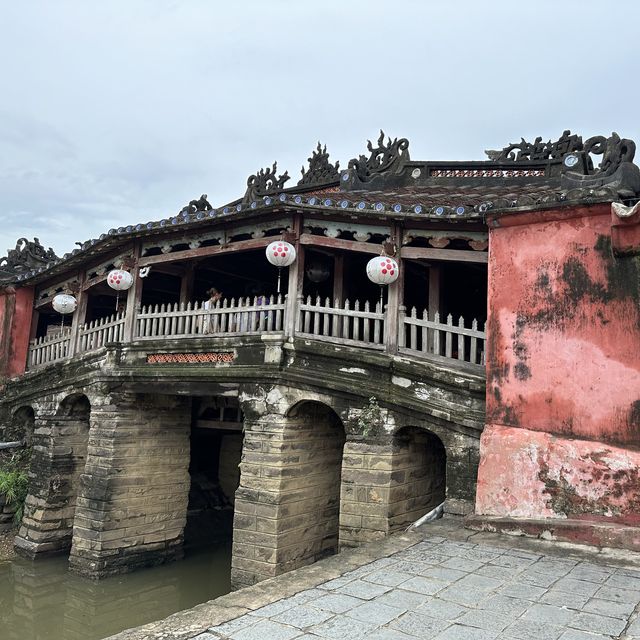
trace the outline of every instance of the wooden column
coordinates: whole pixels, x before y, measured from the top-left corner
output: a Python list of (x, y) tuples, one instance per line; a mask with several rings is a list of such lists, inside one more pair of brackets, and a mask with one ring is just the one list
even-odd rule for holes
[(429, 266), (428, 306), (429, 319), (433, 321), (434, 314), (440, 311), (441, 289), (441, 284), (442, 270), (440, 266)]
[(339, 300), (341, 305), (345, 301), (343, 300), (344, 290), (344, 254), (338, 252), (334, 257), (334, 268), (333, 291), (333, 301)]
[(30, 342), (36, 339), (38, 326), (39, 322), (40, 312), (34, 307), (32, 314), (31, 325), (29, 340)]
[[(435, 313), (440, 312), (441, 306), (441, 290), (442, 268), (439, 266), (430, 265), (429, 270), (428, 299), (428, 314), (429, 320), (434, 321)], [(429, 352), (434, 353), (434, 331), (429, 329)], [(442, 322), (445, 320), (441, 318), (440, 321)]]
[(195, 263), (190, 263), (186, 268), (181, 278), (180, 299), (180, 304), (186, 306), (187, 303), (192, 301), (195, 269)]
[(404, 281), (404, 271), (403, 262), (400, 256), (400, 244), (399, 239), (400, 235), (398, 226), (393, 224), (391, 238), (398, 248), (397, 254), (395, 257), (399, 267), (399, 272), (398, 279), (388, 287), (388, 299), (386, 307), (385, 338), (387, 354), (396, 354), (398, 350), (398, 343), (399, 321), (400, 307), (403, 303)]
[(129, 343), (133, 341), (135, 337), (136, 318), (140, 307), (143, 285), (144, 280), (139, 276), (139, 263), (141, 252), (141, 245), (138, 241), (133, 249), (134, 262), (130, 272), (133, 276), (133, 284), (129, 289), (127, 293), (126, 310), (123, 339), (123, 343)]
[(71, 357), (78, 351), (79, 345), (79, 334), (80, 328), (85, 322), (88, 298), (88, 293), (84, 288), (86, 277), (86, 273), (84, 272), (79, 276), (80, 286), (77, 295), (77, 307), (72, 319), (71, 330), (71, 338), (69, 344), (68, 356)]
[(302, 291), (304, 276), (304, 248), (300, 242), (300, 237), (302, 230), (303, 222), (301, 214), (296, 214), (293, 227), (295, 236), (294, 244), (297, 256), (295, 261), (289, 268), (288, 292), (285, 307), (285, 336), (288, 338), (293, 338), (295, 334), (299, 305), (299, 303), (302, 299)]

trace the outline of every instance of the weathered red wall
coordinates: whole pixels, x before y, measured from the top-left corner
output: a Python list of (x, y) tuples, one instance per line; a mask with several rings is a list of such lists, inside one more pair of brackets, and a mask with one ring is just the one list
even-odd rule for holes
[(489, 303), (487, 377), (487, 422), (623, 444), (640, 445), (640, 260), (636, 257), (615, 258), (611, 250), (611, 217), (609, 204), (580, 210), (584, 216), (558, 219), (565, 212), (557, 211), (556, 220), (497, 228), (490, 231)]
[[(489, 301), (487, 360), (487, 426), (482, 440), (476, 511), (483, 514), (540, 517), (593, 514), (626, 517), (639, 507), (640, 481), (640, 257), (615, 257), (611, 247), (612, 216), (609, 204), (512, 215), (490, 220)], [(623, 484), (617, 471), (623, 469), (628, 478)]]
[(517, 428), (490, 425), (483, 431), (476, 506), (476, 513), (497, 516), (536, 518), (562, 517), (583, 518), (614, 521), (618, 523), (640, 525), (640, 451), (586, 440), (559, 437), (546, 433)]
[(34, 293), (33, 288), (20, 288), (8, 287), (0, 291), (0, 381), (22, 374), (25, 370), (32, 318)]

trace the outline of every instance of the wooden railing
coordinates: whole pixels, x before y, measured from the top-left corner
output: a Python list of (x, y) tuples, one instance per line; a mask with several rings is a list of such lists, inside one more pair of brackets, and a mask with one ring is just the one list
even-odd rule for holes
[(456, 325), (451, 314), (447, 316), (446, 323), (441, 322), (439, 313), (436, 312), (430, 321), (426, 310), (419, 314), (414, 306), (407, 316), (401, 307), (399, 346), (399, 351), (415, 355), (433, 355), (465, 362), (475, 365), (484, 366), (485, 358), (485, 345), (486, 335), (484, 331), (478, 329), (478, 323), (476, 319), (472, 319), (470, 328), (465, 327), (465, 319), (460, 316)]
[(71, 335), (71, 327), (63, 329), (59, 332), (49, 336), (43, 336), (32, 341), (30, 345), (28, 357), (28, 369), (32, 369), (37, 368), (43, 365), (66, 359), (70, 353)]
[(137, 316), (136, 339), (144, 340), (163, 338), (181, 338), (209, 336), (219, 336), (233, 334), (257, 334), (279, 332), (283, 331), (285, 302), (282, 296), (272, 296), (268, 298), (262, 296), (252, 298), (226, 299), (218, 302), (212, 307), (207, 303), (156, 305), (152, 307), (143, 307)]
[(125, 313), (121, 312), (117, 314), (92, 321), (81, 326), (79, 330), (77, 352), (86, 352), (96, 350), (102, 347), (107, 343), (116, 342), (121, 342), (124, 336)]
[[(282, 296), (225, 299), (210, 308), (209, 303), (172, 304), (144, 307), (136, 314), (133, 340), (153, 340), (279, 333), (284, 332), (286, 300)], [(344, 301), (308, 297), (307, 300), (297, 299), (295, 335), (304, 338), (362, 347), (383, 351), (386, 346), (395, 353), (395, 341), (389, 339), (386, 312), (379, 303), (372, 305), (368, 302)], [(437, 313), (430, 319), (426, 311), (419, 313), (413, 307), (408, 314), (400, 307), (397, 350), (400, 354), (468, 363), (480, 371), (485, 361), (485, 333), (474, 318), (468, 328), (461, 316), (455, 324), (450, 314), (443, 323)], [(79, 327), (74, 353), (70, 327), (56, 335), (39, 338), (31, 343), (28, 360), (28, 368), (33, 369), (69, 358), (72, 353), (79, 354), (96, 350), (111, 342), (123, 342), (125, 338), (125, 312), (88, 323)]]
[(381, 308), (381, 304), (377, 303), (373, 311), (368, 301), (361, 305), (358, 300), (351, 302), (347, 299), (342, 305), (338, 299), (333, 302), (328, 298), (323, 302), (319, 296), (314, 300), (307, 296), (306, 301), (300, 301), (298, 308), (298, 322), (296, 328), (296, 335), (343, 344), (365, 346), (372, 348), (384, 349), (385, 329), (384, 331), (385, 315)]

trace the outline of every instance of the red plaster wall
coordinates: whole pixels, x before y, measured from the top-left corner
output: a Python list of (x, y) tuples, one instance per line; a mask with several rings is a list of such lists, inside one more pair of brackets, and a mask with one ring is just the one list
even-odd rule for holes
[(487, 360), (487, 423), (481, 442), (476, 514), (534, 518), (581, 518), (613, 520), (627, 524), (640, 524), (640, 291), (640, 256), (615, 257), (612, 250), (610, 204), (517, 214), (490, 220), (489, 301)]
[(483, 432), (481, 443), (482, 456), (480, 464), (476, 506), (476, 513), (497, 516), (540, 518), (555, 518), (563, 516), (611, 521), (640, 526), (640, 451), (585, 440), (561, 438), (550, 434), (522, 429), (489, 425)]
[[(636, 446), (640, 443), (640, 259), (636, 257), (615, 258), (611, 250), (611, 216), (609, 204), (580, 209), (581, 217), (566, 218), (566, 210), (547, 213), (543, 222), (490, 229), (487, 389), (487, 422), (562, 435)], [(497, 224), (508, 224), (511, 220), (503, 218)]]
[(0, 292), (0, 381), (22, 374), (25, 370), (32, 318), (34, 293), (33, 288), (18, 288), (8, 287)]

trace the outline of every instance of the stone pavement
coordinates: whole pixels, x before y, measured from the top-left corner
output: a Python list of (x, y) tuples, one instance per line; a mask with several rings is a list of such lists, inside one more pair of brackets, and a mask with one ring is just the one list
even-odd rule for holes
[[(422, 528), (420, 533), (404, 534), (370, 546), (368, 559), (359, 549), (270, 580), (226, 596), (175, 616), (179, 623), (149, 627), (145, 635), (118, 634), (117, 638), (189, 638), (195, 640), (359, 640), (409, 640), (417, 638), (439, 640), (601, 640), (605, 638), (640, 638), (640, 554), (474, 532), (463, 530), (459, 522), (445, 519)], [(216, 621), (202, 633), (204, 620)], [(227, 602), (223, 615), (217, 602)], [(344, 555), (342, 570), (334, 571)], [(278, 588), (289, 595), (278, 598)], [(325, 575), (339, 576), (323, 581)], [(199, 624), (188, 625), (199, 617)]]

